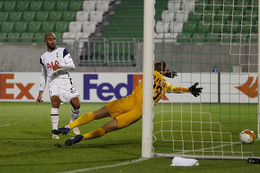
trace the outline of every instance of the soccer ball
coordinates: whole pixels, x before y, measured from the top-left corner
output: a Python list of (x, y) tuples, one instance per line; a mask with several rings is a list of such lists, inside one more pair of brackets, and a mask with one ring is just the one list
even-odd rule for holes
[(251, 144), (252, 143), (255, 141), (255, 134), (252, 130), (246, 129), (247, 130), (243, 130), (241, 133), (240, 131), (240, 139), (241, 143)]

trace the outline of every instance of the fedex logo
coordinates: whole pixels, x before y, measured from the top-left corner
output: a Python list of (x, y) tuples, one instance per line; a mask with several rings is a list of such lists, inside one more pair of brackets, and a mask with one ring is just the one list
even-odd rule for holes
[[(91, 100), (90, 96), (91, 94), (91, 90), (92, 92), (94, 91), (98, 98), (103, 101), (108, 101), (112, 99), (114, 97), (117, 99), (124, 97), (132, 93), (133, 89), (139, 82), (139, 81), (142, 77), (142, 75), (136, 75), (128, 74), (127, 77), (127, 82), (125, 83), (119, 83), (114, 86), (110, 83), (106, 82), (103, 82), (98, 84), (99, 76), (98, 74), (84, 74), (83, 80), (84, 84), (84, 94), (83, 96), (84, 100)], [(126, 89), (126, 95), (121, 95), (120, 91), (124, 89), (125, 91)]]
[[(34, 98), (30, 93), (30, 89), (33, 87), (34, 83), (29, 83), (26, 85), (21, 84), (23, 83), (17, 83), (9, 82), (9, 80), (13, 80), (14, 78), (14, 74), (10, 73), (11, 74), (0, 74), (0, 99), (17, 99), (19, 100), (25, 97), (28, 99), (33, 100)], [(19, 92), (16, 96), (14, 93), (15, 93), (14, 89), (16, 85), (20, 91)], [(11, 91), (10, 93), (7, 91)]]

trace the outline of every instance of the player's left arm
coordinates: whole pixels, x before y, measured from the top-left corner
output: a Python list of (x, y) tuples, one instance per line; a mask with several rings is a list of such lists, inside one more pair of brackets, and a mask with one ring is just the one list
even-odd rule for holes
[[(59, 64), (56, 65), (58, 66), (57, 69), (61, 69), (59, 68), (66, 70), (71, 70), (75, 69), (75, 65), (70, 54), (66, 48), (65, 48), (63, 52), (63, 57), (64, 61)], [(53, 68), (55, 71), (54, 67)]]
[(189, 92), (196, 97), (200, 95), (201, 93), (203, 88), (202, 87), (198, 87), (196, 86), (200, 83), (197, 82), (190, 87), (189, 88), (185, 87), (177, 86), (173, 86), (167, 82), (166, 84), (168, 85), (167, 93), (180, 93)]

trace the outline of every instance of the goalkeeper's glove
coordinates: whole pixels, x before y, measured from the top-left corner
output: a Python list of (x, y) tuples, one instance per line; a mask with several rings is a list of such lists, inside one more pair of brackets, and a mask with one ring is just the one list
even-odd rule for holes
[(192, 85), (189, 89), (189, 92), (195, 96), (195, 97), (199, 96), (202, 91), (203, 88), (196, 88), (199, 83), (197, 81), (196, 83)]
[(168, 77), (169, 78), (175, 78), (173, 77), (177, 76), (177, 72), (176, 72), (172, 70), (166, 70), (164, 74), (164, 76)]

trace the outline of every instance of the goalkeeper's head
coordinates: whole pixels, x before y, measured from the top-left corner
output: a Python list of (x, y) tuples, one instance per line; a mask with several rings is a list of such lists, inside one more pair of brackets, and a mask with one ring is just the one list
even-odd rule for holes
[(154, 66), (154, 70), (162, 74), (164, 74), (166, 70), (166, 63), (164, 61), (160, 60), (156, 61), (155, 60)]

